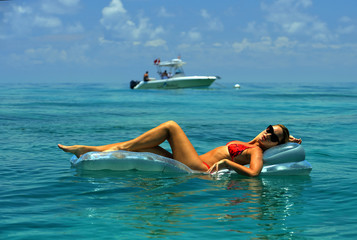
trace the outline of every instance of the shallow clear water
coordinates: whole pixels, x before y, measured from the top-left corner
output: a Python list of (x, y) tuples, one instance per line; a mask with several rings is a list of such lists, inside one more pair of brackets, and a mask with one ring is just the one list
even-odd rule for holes
[[(311, 238), (332, 239), (348, 239), (357, 236), (356, 150), (357, 118), (357, 89), (353, 83), (337, 83), (333, 85), (287, 84), (283, 85), (253, 84), (237, 89), (215, 87), (205, 90), (136, 91), (103, 85), (57, 85), (3, 86), (0, 91), (1, 158), (0, 179), (0, 239), (47, 239), (59, 236), (63, 239), (138, 239), (153, 238), (184, 239), (196, 237), (210, 239), (234, 238), (245, 239), (307, 239)], [(129, 139), (167, 120), (174, 120), (182, 126), (198, 152), (202, 153), (233, 140), (249, 141), (269, 124), (283, 123), (289, 128), (292, 134), (303, 139), (307, 160), (314, 166), (310, 176), (284, 176), (252, 178), (233, 176), (217, 180), (207, 176), (134, 172), (78, 172), (70, 167), (69, 160), (71, 156), (57, 149), (56, 143), (72, 144), (100, 145)]]

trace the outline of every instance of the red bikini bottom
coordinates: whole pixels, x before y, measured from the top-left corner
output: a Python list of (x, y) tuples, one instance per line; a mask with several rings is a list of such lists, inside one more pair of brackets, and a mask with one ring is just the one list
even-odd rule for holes
[(207, 166), (208, 169), (210, 169), (210, 166), (206, 163), (203, 161), (202, 161), (205, 166)]

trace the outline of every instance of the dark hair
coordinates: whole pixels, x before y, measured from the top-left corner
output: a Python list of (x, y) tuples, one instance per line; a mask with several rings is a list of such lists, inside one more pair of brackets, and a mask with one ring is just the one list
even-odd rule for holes
[(280, 142), (279, 140), (279, 144), (283, 144), (289, 142), (289, 139), (290, 135), (289, 130), (285, 126), (281, 124), (277, 124), (277, 126), (279, 126), (283, 131), (283, 138)]

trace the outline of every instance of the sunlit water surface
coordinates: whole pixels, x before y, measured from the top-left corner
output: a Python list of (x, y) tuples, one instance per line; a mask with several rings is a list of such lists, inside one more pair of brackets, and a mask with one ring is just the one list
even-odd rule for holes
[[(286, 85), (250, 84), (239, 89), (215, 87), (207, 90), (136, 91), (102, 85), (59, 85), (3, 86), (0, 91), (1, 158), (0, 179), (0, 239), (49, 239), (58, 237), (62, 239), (143, 239), (148, 238), (187, 239), (191, 238), (208, 239), (307, 239), (311, 238), (332, 239), (353, 239), (357, 234), (357, 183), (356, 179), (357, 89), (351, 82), (333, 86), (300, 84)], [(169, 174), (142, 172), (80, 172), (70, 167), (69, 160), (71, 155), (61, 151), (56, 147), (56, 143), (98, 145), (127, 140), (167, 120), (174, 120), (182, 126), (198, 152), (202, 153), (233, 140), (249, 141), (269, 124), (284, 123), (295, 136), (302, 138), (307, 160), (312, 164), (313, 170), (309, 176), (280, 176), (251, 178), (236, 176), (228, 176), (217, 179), (202, 175)]]

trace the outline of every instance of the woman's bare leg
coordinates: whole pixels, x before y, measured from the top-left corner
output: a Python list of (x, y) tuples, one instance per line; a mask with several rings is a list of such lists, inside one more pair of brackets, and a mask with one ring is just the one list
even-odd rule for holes
[[(58, 147), (63, 150), (63, 151), (68, 152), (75, 154), (78, 158), (82, 155), (88, 152), (97, 152), (114, 151), (119, 149), (115, 146), (118, 144), (114, 144), (99, 146), (90, 146), (80, 145), (66, 146), (59, 144), (58, 143)], [(149, 152), (157, 154), (164, 157), (173, 158), (173, 157), (172, 153), (171, 153), (159, 146), (151, 148), (148, 148), (137, 150), (137, 152)]]
[(184, 132), (181, 128), (176, 122), (172, 121), (168, 121), (132, 140), (123, 143), (119, 143), (116, 147), (118, 147), (117, 151), (118, 150), (139, 151), (146, 148), (150, 148), (155, 147), (159, 145), (166, 140), (168, 141), (171, 147), (172, 151), (172, 157), (176, 160), (180, 161), (194, 170), (206, 171), (207, 167), (203, 163), (196, 151)]
[(133, 151), (133, 152), (137, 151), (141, 151), (145, 149), (151, 149), (157, 147), (168, 138), (169, 134), (168, 129), (168, 125), (170, 125), (170, 122), (166, 122), (134, 139), (124, 142), (117, 143), (99, 146), (90, 146), (80, 145), (66, 146), (59, 144), (58, 145), (63, 151), (72, 153), (79, 157), (84, 154), (88, 152), (95, 151), (103, 152), (104, 151), (111, 151), (120, 150)]
[(64, 151), (67, 152), (69, 152), (79, 157), (84, 154), (88, 152), (97, 151), (101, 151), (101, 146), (91, 146), (79, 145), (67, 146), (59, 144), (58, 143), (58, 147)]
[(179, 125), (173, 121), (169, 121), (162, 124), (157, 127), (150, 130), (136, 138), (125, 142), (118, 143), (101, 146), (85, 146), (81, 145), (69, 146), (58, 145), (63, 151), (74, 153), (77, 157), (89, 151), (105, 151), (124, 150), (136, 152), (143, 151), (146, 149), (154, 149), (167, 139), (172, 149), (172, 157), (188, 166), (192, 169), (197, 170), (206, 171), (207, 167), (203, 163), (193, 146)]
[(152, 148), (142, 149), (136, 152), (147, 152), (154, 153), (161, 156), (169, 158), (173, 158), (173, 157), (172, 153), (171, 153), (159, 146)]

